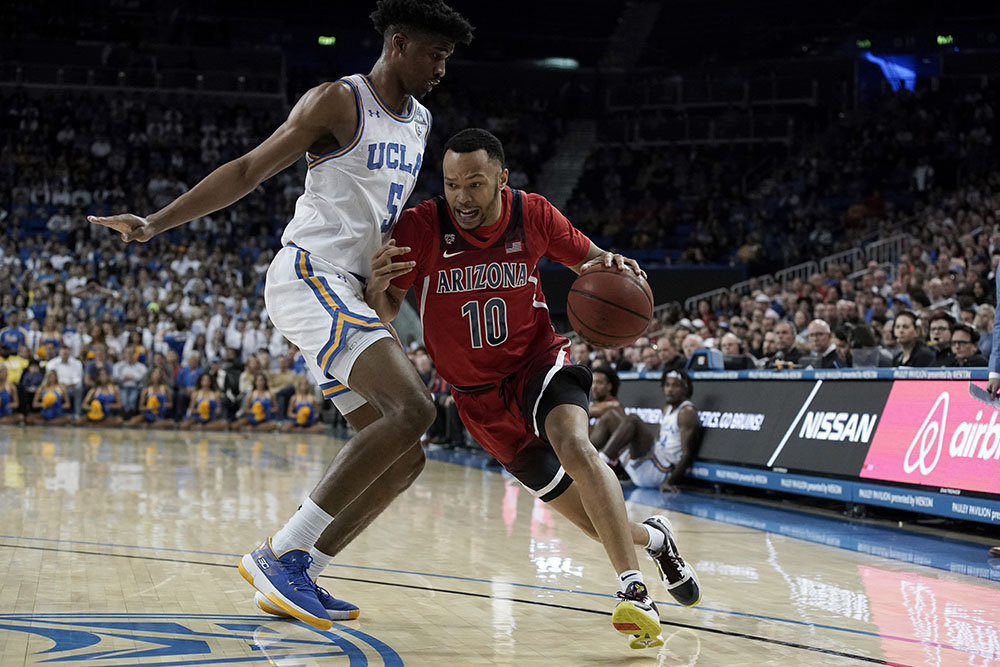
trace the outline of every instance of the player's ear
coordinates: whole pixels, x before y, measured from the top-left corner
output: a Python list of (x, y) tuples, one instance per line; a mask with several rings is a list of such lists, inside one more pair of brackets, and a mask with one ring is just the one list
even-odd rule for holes
[(498, 189), (501, 190), (505, 187), (508, 181), (508, 177), (509, 173), (505, 167), (501, 172), (498, 179)]
[(404, 52), (409, 40), (406, 34), (399, 32), (394, 32), (389, 41), (393, 50), (402, 53)]

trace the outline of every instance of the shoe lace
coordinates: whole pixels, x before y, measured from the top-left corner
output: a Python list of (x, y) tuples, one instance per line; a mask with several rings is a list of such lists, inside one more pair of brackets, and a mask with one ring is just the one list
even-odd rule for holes
[(312, 555), (304, 554), (301, 559), (286, 564), (286, 568), (289, 578), (289, 584), (296, 590), (309, 590), (314, 592), (318, 592), (318, 586), (308, 575), (308, 570), (313, 561)]
[(629, 585), (624, 592), (620, 591), (615, 594), (622, 600), (630, 600), (634, 601), (641, 600), (647, 596), (647, 590), (643, 587), (633, 585)]
[(326, 589), (322, 587), (317, 584), (313, 584), (315, 585), (315, 589), (319, 597), (323, 598), (324, 597), (334, 598)]

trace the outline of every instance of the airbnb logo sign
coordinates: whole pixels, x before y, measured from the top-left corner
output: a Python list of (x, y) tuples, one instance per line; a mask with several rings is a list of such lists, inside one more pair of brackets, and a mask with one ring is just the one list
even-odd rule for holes
[[(949, 392), (942, 392), (933, 405), (907, 449), (903, 464), (903, 468), (906, 473), (911, 473), (918, 468), (923, 475), (931, 474), (940, 457), (946, 428), (949, 399)], [(933, 450), (933, 457), (928, 463), (927, 458)], [(940, 405), (941, 413), (936, 415)]]
[[(860, 473), (861, 477), (994, 493), (1000, 492), (1000, 413), (970, 399), (964, 382), (897, 381), (893, 387)], [(921, 421), (916, 415), (924, 415)]]

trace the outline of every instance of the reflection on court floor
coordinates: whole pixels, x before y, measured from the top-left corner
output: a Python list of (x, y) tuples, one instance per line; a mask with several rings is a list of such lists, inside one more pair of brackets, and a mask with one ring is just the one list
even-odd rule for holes
[[(682, 609), (661, 589), (653, 587), (663, 618), (665, 646), (648, 652), (631, 651), (609, 624), (616, 580), (602, 549), (499, 472), (434, 460), (410, 490), (336, 559), (319, 584), (362, 607), (362, 617), (324, 632), (258, 613), (235, 565), (240, 555), (281, 524), (316, 482), (341, 442), (324, 436), (247, 438), (241, 435), (0, 427), (0, 602), (0, 665), (208, 665), (231, 664), (323, 665), (761, 665), (807, 664), (1000, 665), (1000, 564), (967, 539), (920, 535), (695, 494), (670, 497), (638, 492), (629, 495), (632, 518), (648, 517), (654, 506), (668, 506), (683, 552), (698, 570), (705, 596), (698, 608)], [(641, 566), (648, 581), (657, 581), (652, 563), (644, 559)]]

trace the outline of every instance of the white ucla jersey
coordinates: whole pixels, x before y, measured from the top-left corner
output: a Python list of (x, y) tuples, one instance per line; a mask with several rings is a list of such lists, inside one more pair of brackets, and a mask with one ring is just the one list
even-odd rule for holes
[(399, 116), (384, 105), (365, 75), (356, 74), (340, 79), (350, 85), (356, 97), (359, 119), (357, 131), (349, 144), (325, 155), (306, 154), (308, 168), (304, 193), (297, 199), (294, 215), (283, 233), (282, 245), (292, 244), (354, 274), (367, 278), (370, 274), (370, 260), (379, 247), (389, 239), (393, 226), (415, 186), (431, 124), (431, 113), (412, 96), (408, 115)]
[(658, 438), (653, 447), (653, 456), (662, 467), (667, 468), (673, 467), (681, 460), (683, 452), (678, 422), (679, 413), (685, 406), (694, 405), (689, 401), (685, 401), (673, 409), (668, 405), (664, 407)]

